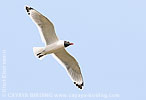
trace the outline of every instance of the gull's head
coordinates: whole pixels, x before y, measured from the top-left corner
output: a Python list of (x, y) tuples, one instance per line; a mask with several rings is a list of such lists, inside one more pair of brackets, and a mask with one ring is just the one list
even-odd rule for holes
[(74, 45), (74, 43), (70, 43), (69, 41), (64, 41), (64, 47), (67, 47), (71, 45)]

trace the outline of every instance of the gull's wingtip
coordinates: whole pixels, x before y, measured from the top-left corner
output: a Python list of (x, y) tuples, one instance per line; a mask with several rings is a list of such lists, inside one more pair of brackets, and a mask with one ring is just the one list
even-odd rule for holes
[(25, 5), (24, 8), (25, 9), (29, 8), (29, 6), (27, 5)]
[(84, 85), (83, 81), (82, 84), (79, 84), (75, 82), (74, 83), (78, 88), (82, 90)]
[(25, 5), (24, 8), (24, 10), (25, 8), (28, 14), (29, 16), (30, 14), (30, 10), (33, 10), (33, 8), (29, 6)]

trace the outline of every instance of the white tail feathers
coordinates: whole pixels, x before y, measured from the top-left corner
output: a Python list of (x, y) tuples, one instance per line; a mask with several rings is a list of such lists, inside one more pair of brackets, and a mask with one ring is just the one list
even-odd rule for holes
[(33, 47), (33, 51), (35, 56), (39, 59), (41, 60), (46, 56), (42, 54), (42, 53), (44, 49), (43, 47)]

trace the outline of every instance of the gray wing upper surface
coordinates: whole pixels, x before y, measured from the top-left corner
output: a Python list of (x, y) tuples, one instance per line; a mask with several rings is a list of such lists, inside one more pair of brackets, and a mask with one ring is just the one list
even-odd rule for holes
[(53, 24), (52, 25), (51, 21), (48, 20), (50, 19), (48, 19), (40, 13), (34, 9), (30, 7), (27, 7), (26, 5), (26, 9), (28, 14), (33, 21), (37, 26), (39, 30), (41, 37), (42, 41), (47, 45), (54, 43), (54, 42), (58, 41), (58, 38), (57, 38)]
[(54, 53), (54, 55), (53, 55), (60, 64), (64, 66), (68, 73), (70, 77), (76, 86), (78, 86), (78, 88), (82, 89), (83, 84), (83, 80), (79, 65), (77, 61), (76, 61), (74, 57), (73, 57), (64, 49), (63, 49), (58, 52)]

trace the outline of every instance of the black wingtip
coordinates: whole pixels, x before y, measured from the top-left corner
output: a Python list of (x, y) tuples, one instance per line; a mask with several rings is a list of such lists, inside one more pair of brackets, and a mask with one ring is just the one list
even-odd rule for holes
[(82, 81), (82, 84), (77, 84), (75, 81), (74, 83), (79, 89), (83, 89), (84, 83)]
[(26, 12), (27, 10), (28, 15), (30, 15), (30, 10), (33, 10), (33, 8), (26, 6), (25, 5)]

